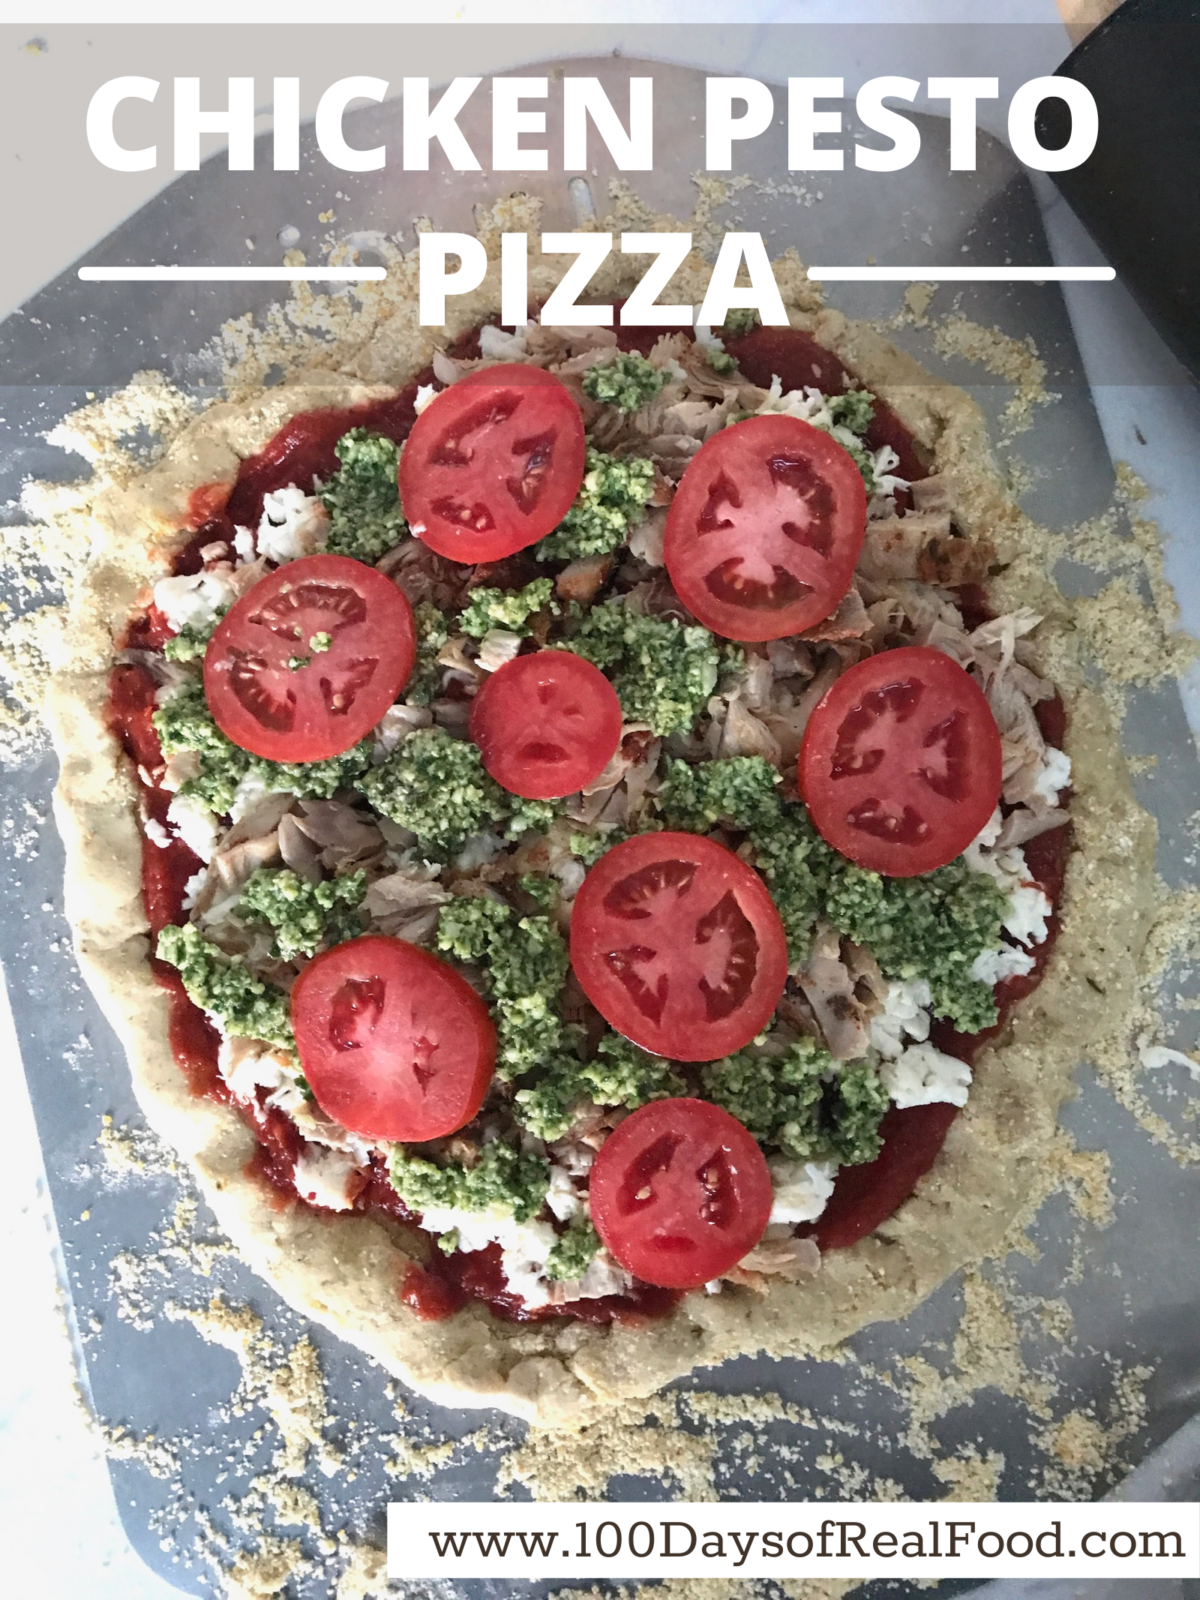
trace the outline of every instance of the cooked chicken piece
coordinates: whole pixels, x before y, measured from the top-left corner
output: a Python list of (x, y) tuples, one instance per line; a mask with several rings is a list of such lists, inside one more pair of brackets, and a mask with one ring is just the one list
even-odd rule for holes
[(856, 992), (855, 980), (842, 958), (840, 936), (829, 924), (819, 923), (812, 941), (807, 961), (797, 975), (797, 982), (807, 998), (819, 1023), (828, 1049), (835, 1059), (847, 1061), (860, 1059), (866, 1055), (869, 1044), (869, 1009)]
[(242, 889), (257, 869), (278, 864), (280, 860), (278, 834), (273, 832), (236, 843), (231, 847), (224, 840), (209, 864), (204, 882), (195, 898), (192, 917), (199, 921), (217, 921), (227, 914)]
[(278, 832), (280, 852), (285, 865), (302, 877), (313, 883), (321, 882), (324, 876), (320, 851), (316, 845), (302, 829), (294, 815), (289, 813), (281, 818)]
[(405, 540), (386, 555), (379, 565), (379, 569), (389, 575), (414, 606), (423, 601), (431, 602), (442, 611), (455, 611), (464, 605), (467, 582), (471, 569), (438, 556), (421, 539), (411, 538)]
[(804, 631), (799, 637), (812, 643), (839, 641), (861, 638), (870, 631), (871, 620), (857, 588), (852, 587), (842, 599), (834, 613), (814, 626)]
[(615, 564), (615, 555), (607, 554), (584, 556), (570, 563), (555, 579), (555, 591), (558, 597), (567, 602), (590, 604), (611, 573)]
[(769, 1291), (771, 1278), (793, 1280), (815, 1275), (821, 1268), (820, 1252), (813, 1239), (789, 1238), (777, 1240), (764, 1240), (719, 1280), (765, 1294)]
[(321, 851), (323, 862), (327, 869), (343, 868), (376, 853), (382, 846), (382, 836), (376, 826), (353, 808), (338, 801), (304, 800), (299, 803), (298, 826)]

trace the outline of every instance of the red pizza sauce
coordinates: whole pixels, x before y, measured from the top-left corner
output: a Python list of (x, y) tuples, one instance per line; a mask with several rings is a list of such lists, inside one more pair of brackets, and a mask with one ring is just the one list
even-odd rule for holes
[[(433, 379), (428, 369), (395, 396), (351, 408), (314, 410), (294, 417), (259, 453), (242, 461), (233, 485), (207, 485), (193, 493), (190, 506), (194, 532), (179, 552), (172, 571), (184, 575), (202, 569), (204, 545), (232, 541), (235, 526), (258, 526), (266, 494), (294, 483), (310, 494), (316, 478), (326, 482), (339, 468), (334, 446), (350, 428), (365, 426), (401, 443), (412, 426), (417, 387)], [(823, 1250), (850, 1247), (893, 1214), (935, 1162), (958, 1108), (942, 1103), (905, 1109), (891, 1107), (882, 1121), (883, 1147), (874, 1163), (840, 1169), (832, 1197), (818, 1222), (805, 1228)], [(500, 1263), (500, 1247), (445, 1255), (430, 1237), (427, 1263), (409, 1265), (399, 1291), (402, 1299), (423, 1319), (446, 1318), (474, 1298), (505, 1319), (524, 1321), (566, 1316), (594, 1322), (634, 1321), (667, 1314), (679, 1294), (640, 1283), (628, 1294), (534, 1309), (509, 1291)], [(980, 1034), (960, 1035), (946, 1022), (935, 1022), (931, 1037), (937, 1047), (971, 1064), (982, 1047), (1003, 1032), (1015, 1004), (1038, 986), (1055, 940), (1071, 833), (1068, 823), (1024, 845), (1031, 876), (1041, 885), (1055, 908), (1030, 975), (1004, 980), (997, 988), (998, 1022)], [(163, 830), (170, 795), (156, 785), (164, 764), (151, 718), (155, 705), (155, 680), (143, 665), (117, 665), (111, 674), (110, 727), (135, 768), (142, 815)], [(761, 328), (725, 343), (747, 378), (765, 388), (778, 375), (785, 390), (811, 385), (836, 394), (857, 384), (833, 354), (801, 330)], [(218, 1068), (219, 1035), (202, 1011), (188, 999), (176, 969), (151, 957), (155, 979), (169, 992), (171, 1049), (194, 1094), (231, 1100)], [(248, 1169), (262, 1179), (278, 1205), (303, 1204), (293, 1181), (294, 1164), (305, 1142), (294, 1123), (275, 1108), (235, 1102), (255, 1135), (259, 1147)], [(161, 847), (142, 829), (142, 891), (151, 935), (183, 917), (184, 886), (202, 863), (176, 836)], [(890, 409), (879, 401), (865, 441), (872, 450), (889, 444), (899, 456), (899, 474), (913, 480), (928, 475), (924, 451)], [(377, 1156), (353, 1212), (414, 1224)], [(153, 604), (131, 621), (122, 645), (127, 649), (159, 649), (172, 630)], [(1063, 704), (1057, 697), (1035, 708), (1046, 742), (1061, 747), (1066, 725)], [(957, 595), (967, 628), (991, 616), (983, 590), (974, 587)], [(648, 351), (660, 334), (655, 330), (617, 330), (621, 349)], [(469, 359), (479, 354), (478, 329), (458, 341), (449, 354)]]

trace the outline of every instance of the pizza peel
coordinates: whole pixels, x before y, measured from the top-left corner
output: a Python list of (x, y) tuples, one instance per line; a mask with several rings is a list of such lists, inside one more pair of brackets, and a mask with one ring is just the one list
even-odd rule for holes
[[(281, 1352), (307, 1329), (245, 1269), (221, 1257), (211, 1279), (196, 1278), (163, 1229), (177, 1192), (169, 1172), (114, 1177), (97, 1152), (107, 1115), (117, 1128), (140, 1122), (120, 1050), (76, 973), (61, 912), (62, 853), (48, 810), (56, 763), (47, 754), (12, 774), (5, 798), (1, 949), (64, 1254), (70, 1308), (90, 1407), (138, 1438), (181, 1439), (178, 1470), (156, 1478), (137, 1456), (109, 1464), (128, 1536), (150, 1566), (189, 1593), (211, 1593), (212, 1575), (197, 1547), (209, 1512), (237, 1545), (254, 1538), (228, 1525), (220, 1506), (270, 1461), (259, 1409), (231, 1400), (238, 1376), (234, 1357), (160, 1309), (171, 1298), (199, 1306), (215, 1291), (258, 1308)], [(1200, 1375), (1190, 1310), (1200, 1292), (1200, 1261), (1180, 1244), (1193, 1237), (1200, 1178), (1173, 1163), (1081, 1068), (1079, 1096), (1062, 1117), (1083, 1148), (1109, 1151), (1119, 1203), (1116, 1223), (1103, 1231), (1071, 1225), (1066, 1195), (1047, 1201), (1034, 1232), (1041, 1255), (1005, 1266), (1020, 1293), (1070, 1305), (1076, 1334), (1065, 1350), (1025, 1328), (1026, 1359), (1055, 1369), (1060, 1387), (1051, 1409), (1111, 1412), (1116, 1371), (1149, 1365), (1146, 1422), (1125, 1448), (1132, 1460), (1167, 1438), (1193, 1411)], [(592, 206), (602, 210), (611, 172), (605, 155), (583, 182), (555, 176), (385, 172), (330, 176), (303, 130), (300, 174), (230, 173), (215, 161), (177, 180), (96, 247), (80, 264), (263, 264), (294, 242), (316, 264), (326, 228), (311, 219), (335, 208), (337, 237), (356, 237), (363, 262), (384, 232), (411, 248), (415, 219), (468, 231), (476, 206), (517, 185), (544, 198), (544, 228), (570, 228)], [(743, 169), (754, 181), (717, 212), (725, 225), (762, 230), (772, 253), (794, 244), (805, 260), (1037, 264), (1050, 259), (1029, 182), (1001, 144), (981, 134), (977, 171), (947, 176), (945, 124), (919, 118), (928, 159), (894, 175), (828, 174), (787, 185), (782, 128), (763, 136)], [(265, 311), (277, 291), (250, 285), (80, 284), (72, 268), (0, 325), (0, 363), (5, 385), (5, 501), (30, 477), (71, 478), (79, 465), (43, 442), (46, 429), (85, 398), (152, 366), (203, 398), (219, 381), (216, 360), (199, 353), (227, 318)], [(772, 1393), (823, 1421), (815, 1430), (781, 1418), (759, 1425), (754, 1460), (727, 1446), (718, 1478), (721, 1494), (755, 1499), (841, 1497), (850, 1493), (828, 1463), (839, 1453), (914, 1499), (936, 1500), (947, 1491), (928, 1463), (898, 1446), (910, 1422), (891, 1385), (845, 1365), (741, 1359), (679, 1385), (727, 1394)], [(400, 1423), (386, 1376), (334, 1338), (316, 1329), (335, 1420), (327, 1433), (359, 1475), (327, 1477), (311, 1464), (303, 1481), (320, 1498), (325, 1523), (380, 1537), (388, 1497), (491, 1498), (498, 1450), (523, 1436), (520, 1423), (488, 1413), (491, 1449), (465, 1450), (430, 1479), (388, 1475), (396, 1435), (426, 1424), (440, 1436), (464, 1437), (486, 1420), (477, 1412), (447, 1412), (408, 1395)], [(952, 300), (967, 318), (1035, 342), (1048, 367), (1046, 387), (1062, 396), (1007, 448), (1027, 511), (1044, 524), (1063, 529), (1098, 514), (1111, 500), (1113, 477), (1060, 294), (1053, 285), (962, 284)], [(1135, 691), (1126, 727), (1130, 752), (1159, 758), (1155, 784), (1144, 792), (1163, 829), (1160, 869), (1171, 883), (1183, 877), (1197, 761), (1175, 687)], [(657, 210), (686, 218), (692, 211), (704, 75), (691, 69), (645, 63), (673, 116), (661, 130), (655, 170), (630, 184)], [(985, 1386), (934, 1426), (944, 1452), (1003, 1453), (1002, 1496), (1022, 1499), (1038, 1479), (1028, 1412), (1015, 1397)], [(952, 1279), (903, 1323), (876, 1326), (853, 1342), (860, 1363), (884, 1375), (916, 1356), (947, 1369), (961, 1306), (961, 1284)], [(940, 376), (965, 385), (996, 421), (1012, 392), (977, 366), (938, 356), (930, 329), (903, 325), (890, 334)], [(391, 101), (348, 118), (350, 143), (399, 145), (399, 102)], [(900, 302), (892, 289), (846, 285), (829, 299), (851, 314), (893, 318)], [(639, 66), (606, 58), (569, 65), (613, 85)], [(669, 1488), (635, 1477), (613, 1480), (613, 1496), (659, 1499)], [(1102, 581), (1085, 566), (1065, 562), (1060, 577), (1070, 592), (1093, 592)], [(123, 1253), (161, 1263), (115, 1294)], [(486, 105), (461, 118), (467, 137), (487, 149)], [(328, 1592), (302, 1578), (298, 1595)], [(567, 62), (538, 66), (553, 79)]]

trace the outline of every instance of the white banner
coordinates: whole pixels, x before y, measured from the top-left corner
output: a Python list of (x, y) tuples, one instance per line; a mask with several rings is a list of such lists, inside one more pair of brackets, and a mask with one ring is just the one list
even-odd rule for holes
[(959, 1503), (938, 1505), (893, 1503), (404, 1502), (388, 1506), (388, 1576), (397, 1579), (499, 1579), (828, 1578), (862, 1580), (878, 1578), (1200, 1578), (1200, 1503)]

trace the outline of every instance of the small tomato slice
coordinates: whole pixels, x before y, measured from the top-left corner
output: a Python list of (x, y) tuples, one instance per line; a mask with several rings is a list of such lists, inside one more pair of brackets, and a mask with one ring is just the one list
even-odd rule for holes
[(502, 364), (476, 371), (439, 393), (417, 418), (401, 454), (398, 477), (401, 503), (411, 530), (441, 556), (464, 563), (498, 560), (536, 542), (554, 529), (569, 510), (583, 481), (586, 452), (583, 419), (576, 401), (561, 380), (539, 368), (518, 364)]
[(955, 859), (986, 825), (1000, 799), (1002, 756), (999, 731), (983, 691), (967, 672), (943, 652), (927, 647), (906, 647), (879, 653), (849, 668), (840, 676), (814, 710), (807, 725), (799, 757), (799, 789), (818, 831), (836, 850), (867, 869), (897, 878), (925, 874)]
[(676, 592), (696, 617), (714, 633), (736, 640), (763, 641), (803, 631), (831, 615), (849, 589), (864, 536), (867, 506), (863, 479), (850, 455), (824, 432), (791, 416), (768, 415), (747, 419), (722, 430), (704, 444), (687, 467), (668, 513), (664, 545), (665, 562)]
[(780, 1000), (787, 977), (787, 944), (779, 914), (764, 883), (748, 865), (723, 846), (702, 836), (677, 831), (640, 835), (611, 848), (589, 872), (572, 908), (570, 944), (572, 966), (587, 996), (612, 1026), (647, 1051), (682, 1061), (712, 1061), (743, 1047), (765, 1027)]
[(365, 1139), (416, 1142), (447, 1136), (474, 1118), (492, 1080), (496, 1051), (496, 1031), (486, 1006), (469, 984), (444, 961), (398, 938), (370, 934), (344, 943), (316, 957), (302, 972), (292, 991), (291, 1014), (303, 1074), (323, 1112)]
[(410, 675), (415, 658), (415, 629), (409, 600), (384, 573), (345, 556), (317, 555), (290, 562), (259, 580), (224, 616), (207, 647), (204, 665), (204, 692), (217, 725), (234, 744), (260, 757), (281, 762), (314, 762), (342, 754), (365, 736), (394, 701)]
[(678, 1289), (695, 1289), (728, 1271), (760, 1241), (772, 1207), (772, 1187), (765, 1157), (746, 1127), (721, 1107), (689, 1097), (653, 1101), (632, 1112), (609, 1136), (598, 1153), (589, 1177), (589, 1203), (594, 1227), (608, 1250), (627, 1270), (646, 1283)]
[(472, 704), (469, 733), (480, 750), (486, 771), (505, 789), (520, 796), (539, 799), (557, 798), (576, 792), (601, 774), (621, 742), (622, 712), (615, 690), (597, 666), (565, 650), (545, 650), (506, 662), (482, 684)]

